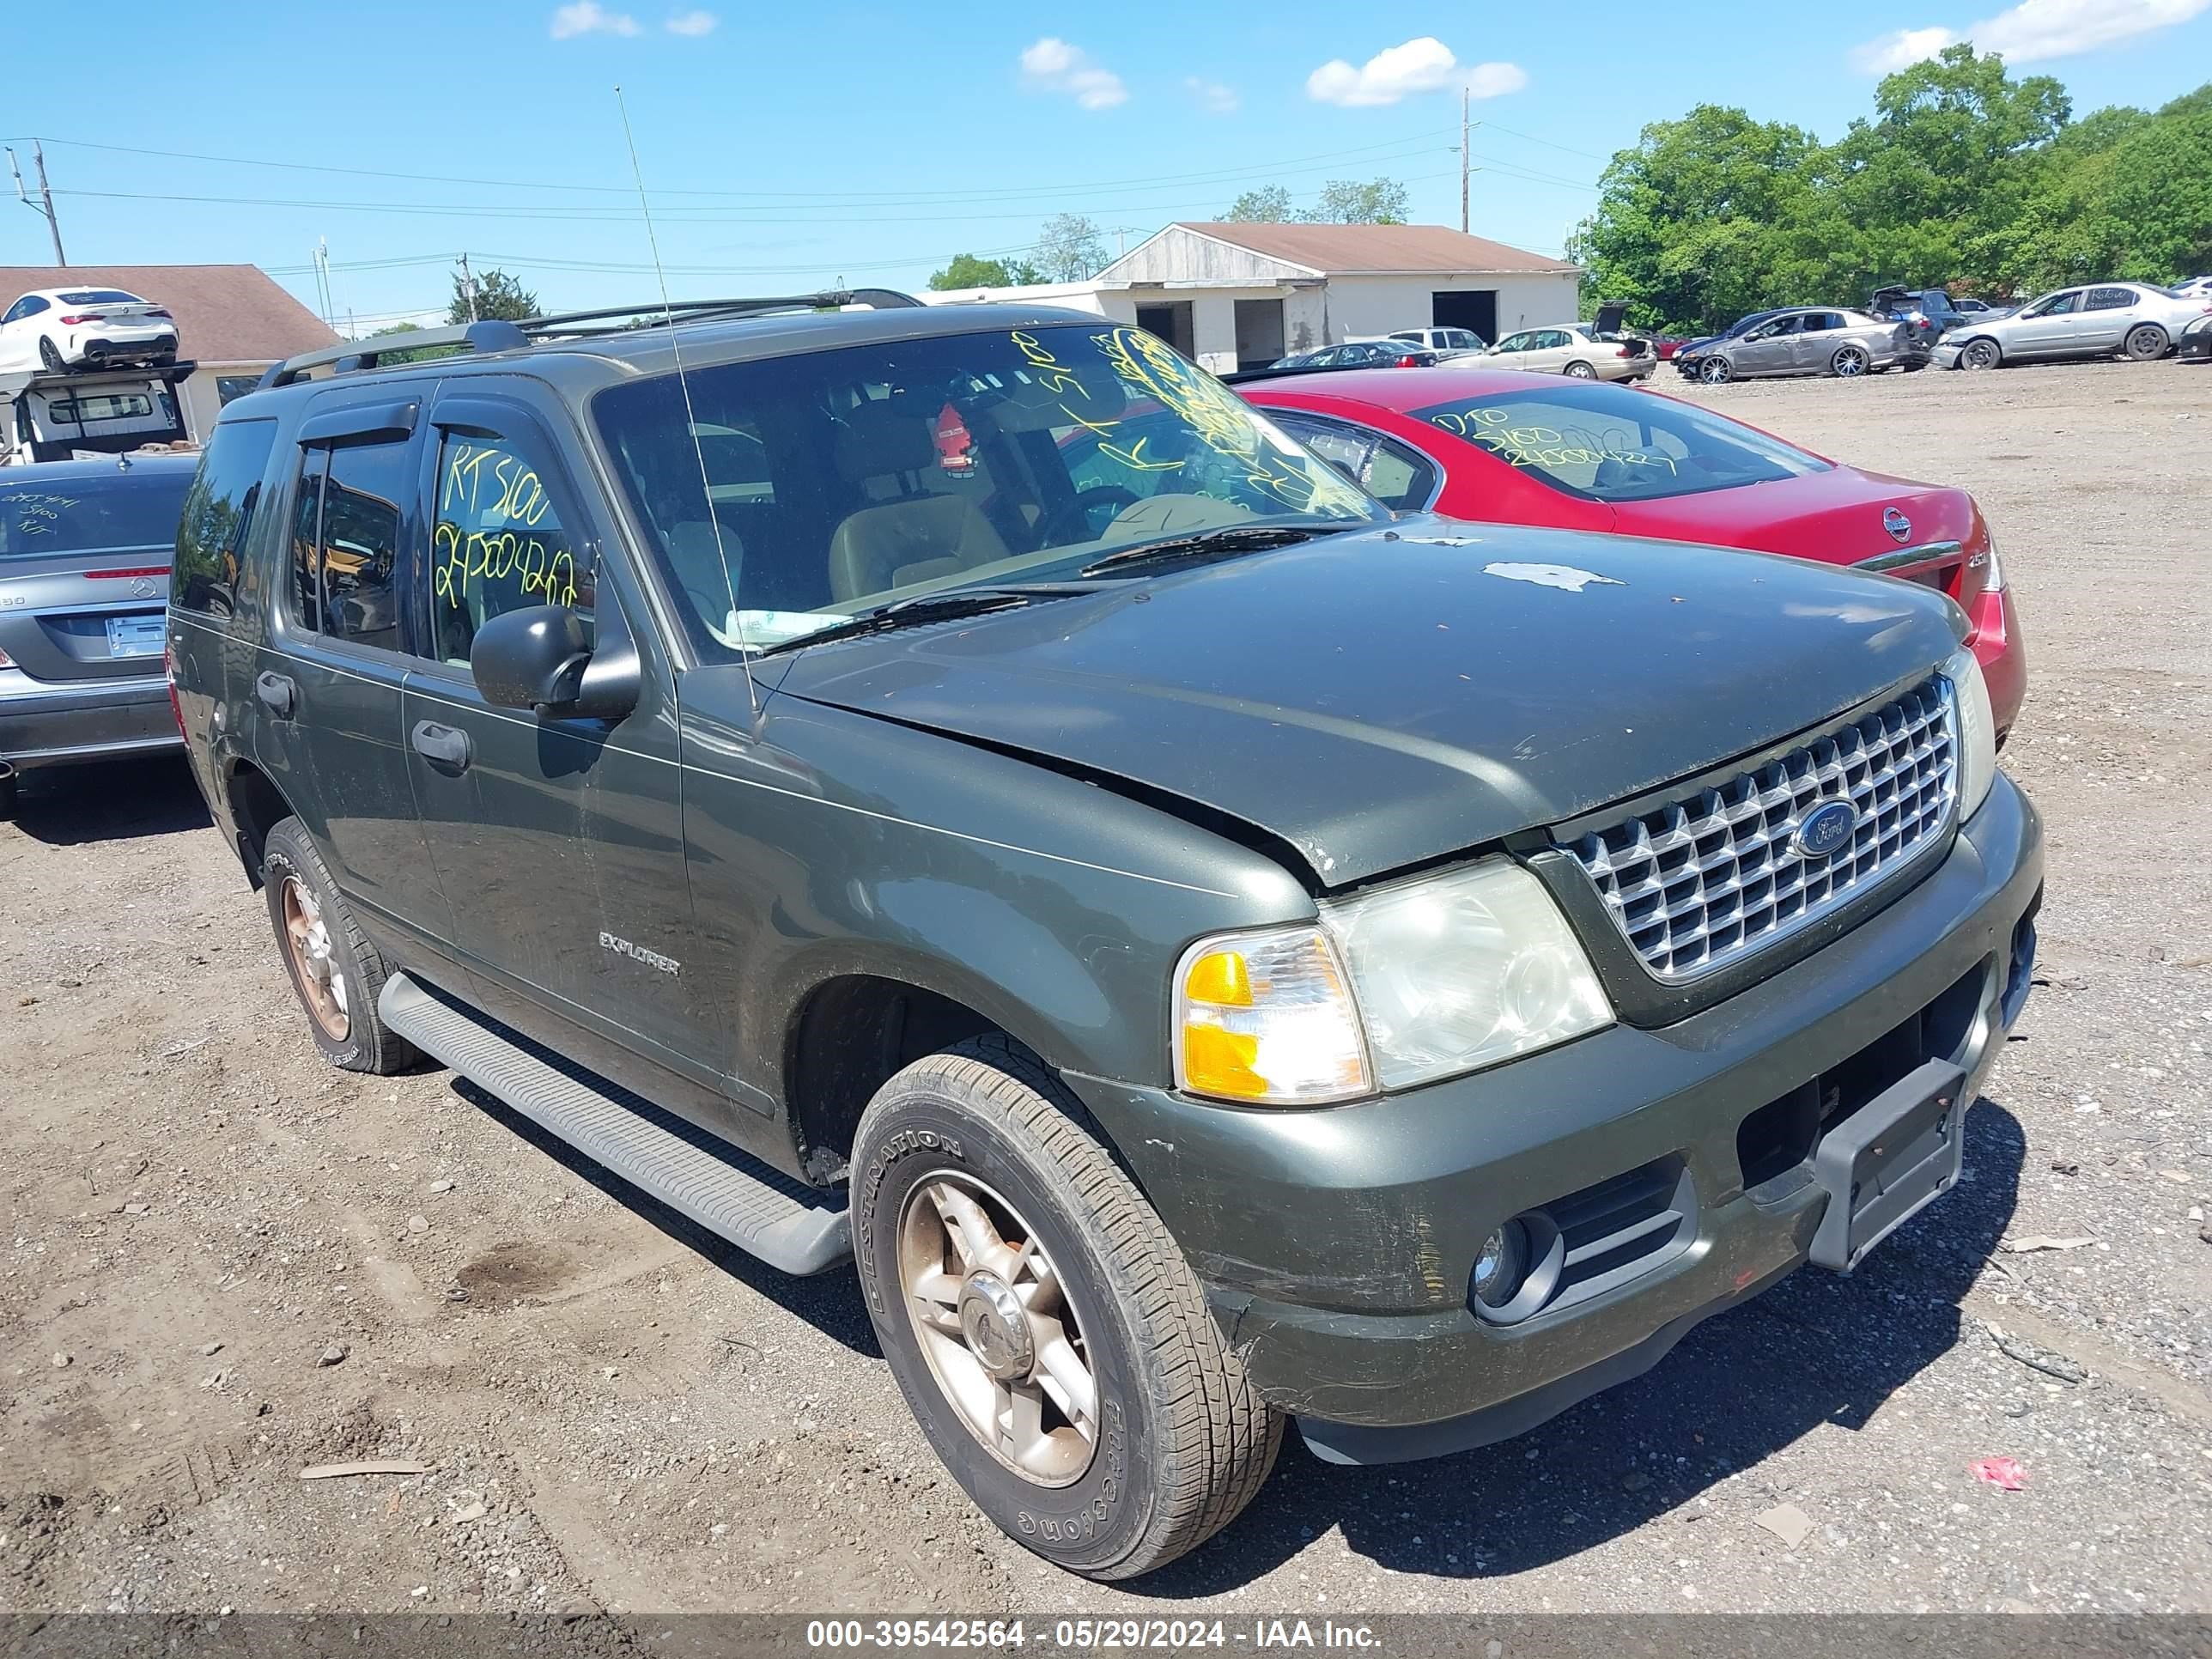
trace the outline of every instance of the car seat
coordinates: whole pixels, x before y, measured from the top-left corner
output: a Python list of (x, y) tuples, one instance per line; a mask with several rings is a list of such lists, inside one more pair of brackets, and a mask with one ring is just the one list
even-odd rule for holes
[(967, 494), (929, 492), (921, 483), (923, 471), (937, 463), (938, 451), (931, 419), (895, 399), (862, 405), (848, 414), (834, 441), (833, 457), (839, 475), (851, 486), (879, 497), (845, 516), (832, 536), (828, 560), (833, 599), (840, 602), (943, 576), (1010, 556), (1006, 544), (974, 501)]

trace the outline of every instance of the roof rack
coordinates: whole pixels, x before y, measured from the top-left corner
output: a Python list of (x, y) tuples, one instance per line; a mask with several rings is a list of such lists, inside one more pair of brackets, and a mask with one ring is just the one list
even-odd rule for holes
[(692, 301), (645, 307), (628, 306), (548, 314), (514, 322), (495, 319), (375, 337), (374, 342), (356, 341), (296, 355), (268, 369), (258, 386), (264, 389), (290, 385), (315, 368), (331, 364), (336, 374), (377, 368), (382, 357), (395, 353), (458, 347), (479, 354), (521, 349), (540, 340), (580, 339), (678, 323), (690, 323), (780, 311), (826, 310), (862, 304), (878, 309), (918, 307), (923, 303), (908, 294), (889, 289), (865, 288), (792, 295)]

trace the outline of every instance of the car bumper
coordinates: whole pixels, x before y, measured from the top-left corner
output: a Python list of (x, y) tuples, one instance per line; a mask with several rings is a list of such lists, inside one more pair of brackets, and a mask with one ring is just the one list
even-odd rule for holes
[(1962, 349), (1960, 344), (1946, 342), (1938, 344), (1934, 349), (1930, 360), (1932, 366), (1942, 368), (1956, 368), (1960, 363)]
[[(2042, 876), (2040, 821), (2026, 799), (2002, 776), (1940, 865), (1886, 908), (1823, 950), (1705, 1012), (1658, 1030), (1621, 1026), (1489, 1071), (1378, 1101), (1320, 1111), (1264, 1111), (1206, 1106), (1170, 1091), (1071, 1075), (1067, 1079), (1115, 1141), (1198, 1273), (1230, 1343), (1263, 1396), (1298, 1418), (1310, 1445), (1333, 1462), (1376, 1462), (1440, 1455), (1510, 1437), (1656, 1363), (1689, 1328), (1813, 1259), (1848, 1270), (1857, 1256), (1838, 1250), (1858, 1176), (1835, 1166), (1861, 1131), (1898, 1113), (1899, 1138), (1934, 1150), (1902, 1214), (1880, 1217), (1863, 1206), (1855, 1252), (1956, 1179), (1961, 1121), (2027, 995)], [(1470, 1278), (1486, 1238), (1514, 1217), (1601, 1229), (1585, 1246), (1644, 1230), (1583, 1261), (1591, 1272), (1519, 1323), (1498, 1324), (1474, 1311)]]
[(2212, 361), (2212, 331), (2203, 331), (2192, 333), (2185, 333), (2178, 343), (2175, 355), (2181, 360)]
[(1990, 699), (1995, 730), (2002, 743), (2014, 723), (2024, 700), (2027, 677), (2027, 657), (2020, 620), (2012, 592), (2009, 587), (1981, 595), (1975, 603), (1968, 642), (1982, 668)]
[(166, 677), (134, 678), (102, 683), (95, 688), (39, 689), (0, 696), (0, 757), (21, 771), (52, 765), (120, 758), (182, 748), (182, 740), (170, 702)]
[(179, 336), (172, 330), (112, 330), (96, 335), (77, 337), (64, 354), (64, 361), (91, 363), (117, 361), (134, 361), (176, 353)]

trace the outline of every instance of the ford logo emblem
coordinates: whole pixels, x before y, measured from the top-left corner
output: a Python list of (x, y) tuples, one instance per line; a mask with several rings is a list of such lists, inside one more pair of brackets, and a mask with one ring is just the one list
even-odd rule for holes
[(1850, 801), (1838, 799), (1826, 802), (1809, 811), (1801, 822), (1792, 839), (1793, 847), (1802, 858), (1809, 860), (1826, 860), (1849, 843), (1860, 821), (1857, 809)]
[(1884, 510), (1883, 521), (1885, 528), (1893, 539), (1900, 544), (1906, 542), (1912, 533), (1911, 520), (1900, 510), (1893, 507)]

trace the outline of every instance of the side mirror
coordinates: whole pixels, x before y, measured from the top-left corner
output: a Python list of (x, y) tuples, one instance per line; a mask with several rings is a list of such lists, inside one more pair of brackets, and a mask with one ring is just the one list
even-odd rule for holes
[(592, 653), (580, 619), (568, 606), (540, 605), (506, 612), (487, 619), (477, 631), (471, 647), (471, 669), (477, 689), (488, 702), (498, 707), (565, 711), (574, 701)]

